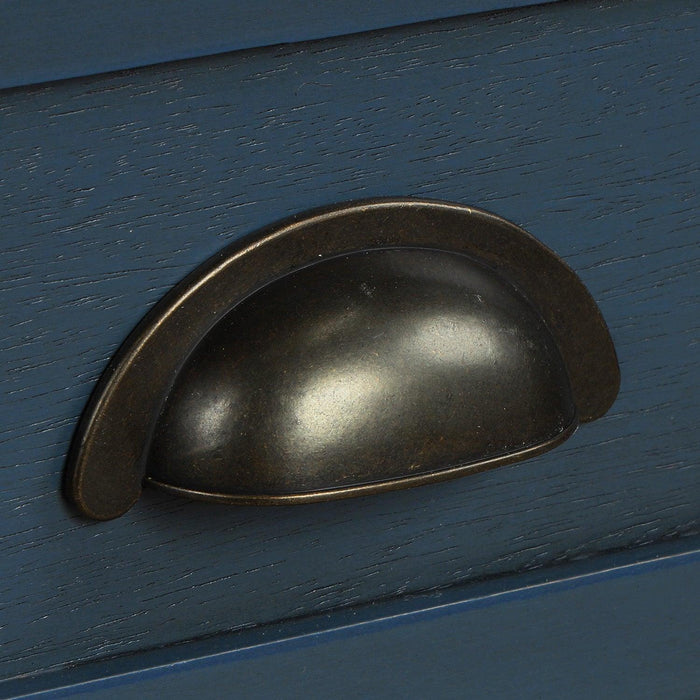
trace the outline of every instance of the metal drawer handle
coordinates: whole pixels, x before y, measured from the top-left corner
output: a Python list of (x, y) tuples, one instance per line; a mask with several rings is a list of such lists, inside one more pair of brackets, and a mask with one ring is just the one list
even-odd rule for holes
[(84, 514), (97, 519), (117, 518), (135, 503), (144, 482), (191, 498), (246, 504), (285, 504), (340, 498), (429, 483), (517, 461), (547, 451), (569, 437), (579, 424), (603, 416), (617, 395), (620, 378), (614, 347), (601, 313), (579, 278), (555, 254), (517, 226), (489, 213), (455, 204), (405, 199), (363, 201), (311, 212), (229, 246), (176, 286), (140, 323), (110, 363), (87, 406), (69, 456), (66, 475), (67, 494)]

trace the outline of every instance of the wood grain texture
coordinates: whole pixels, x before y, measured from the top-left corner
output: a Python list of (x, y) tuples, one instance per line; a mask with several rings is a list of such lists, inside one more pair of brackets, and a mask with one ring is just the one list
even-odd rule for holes
[[(694, 530), (700, 518), (698, 371), (698, 161), (697, 4), (688, 0), (566, 3), (271, 50), (247, 52), (0, 94), (1, 151), (0, 184), (0, 311), (2, 315), (1, 520), (2, 677), (6, 677), (342, 606), (550, 564)], [(141, 316), (171, 285), (229, 241), (296, 211), (357, 197), (412, 195), (459, 201), (492, 210), (524, 227), (561, 255), (577, 271), (599, 303), (616, 342), (623, 376), (621, 394), (607, 417), (582, 428), (566, 445), (535, 460), (459, 481), (352, 501), (275, 509), (231, 508), (192, 503), (148, 491), (128, 515), (111, 523), (89, 523), (76, 516), (58, 494), (64, 457), (84, 401), (112, 353)]]
[(99, 662), (0, 685), (0, 697), (55, 698), (86, 696), (93, 698), (215, 698), (232, 696), (252, 698), (512, 698), (621, 699), (695, 698), (700, 692), (700, 667), (697, 663), (697, 629), (700, 622), (700, 543), (695, 536), (474, 584), (347, 609)]
[(543, 4), (554, 0), (328, 0), (314, 3), (307, 0), (263, 0), (231, 2), (227, 0), (128, 0), (109, 4), (97, 0), (1, 0), (0, 5), (0, 89), (154, 64), (161, 62), (203, 56), (248, 48), (331, 37), (418, 22), (534, 4)]

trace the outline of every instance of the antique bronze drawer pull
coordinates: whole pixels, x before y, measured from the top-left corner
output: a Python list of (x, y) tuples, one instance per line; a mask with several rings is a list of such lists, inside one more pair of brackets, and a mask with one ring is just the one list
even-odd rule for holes
[(246, 504), (285, 504), (338, 498), (414, 486), (479, 471), (542, 453), (565, 440), (579, 424), (603, 415), (618, 395), (619, 371), (614, 347), (601, 313), (581, 281), (554, 253), (517, 226), (487, 212), (453, 204), (404, 198), (351, 203), (301, 215), (226, 248), (177, 285), (139, 324), (110, 363), (89, 402), (75, 436), (66, 471), (66, 492), (83, 513), (98, 520), (118, 517), (136, 502), (144, 482), (191, 498)]

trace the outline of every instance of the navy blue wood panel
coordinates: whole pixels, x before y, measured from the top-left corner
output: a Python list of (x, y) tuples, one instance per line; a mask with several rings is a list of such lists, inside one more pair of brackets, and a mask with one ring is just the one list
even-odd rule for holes
[[(2, 678), (348, 605), (544, 565), (692, 531), (700, 518), (698, 370), (698, 162), (697, 77), (698, 5), (690, 0), (566, 3), (307, 44), (238, 54), (0, 93), (0, 292), (2, 376), (0, 500), (2, 635)], [(564, 257), (577, 270), (602, 308), (619, 351), (623, 381), (620, 397), (607, 417), (580, 430), (566, 445), (538, 459), (449, 483), (351, 501), (274, 509), (234, 508), (197, 504), (149, 491), (121, 520), (89, 524), (75, 515), (58, 494), (66, 451), (85, 400), (110, 356), (147, 309), (175, 282), (230, 240), (294, 212), (346, 199), (377, 195), (413, 195), (455, 200), (492, 210), (522, 225)]]
[(185, 699), (233, 697), (248, 698), (492, 698), (522, 700), (530, 698), (629, 698), (633, 700), (700, 697), (697, 631), (700, 626), (700, 552), (698, 538), (688, 538), (526, 574), (351, 610), (108, 661), (21, 682), (0, 683), (0, 697), (160, 698), (167, 696)]
[(460, 15), (549, 2), (555, 0), (325, 0), (318, 2), (307, 0), (256, 0), (247, 2), (223, 0), (127, 0), (109, 3), (98, 0), (1, 0), (0, 5), (0, 88), (25, 85), (255, 47), (329, 37)]

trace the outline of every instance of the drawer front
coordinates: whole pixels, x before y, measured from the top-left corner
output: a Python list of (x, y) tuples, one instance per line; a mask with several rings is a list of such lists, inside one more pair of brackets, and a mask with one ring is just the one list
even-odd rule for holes
[[(698, 527), (698, 323), (697, 168), (700, 131), (691, 111), (698, 98), (693, 48), (698, 18), (696, 4), (688, 2), (569, 3), (199, 60), (0, 93), (3, 148), (0, 174), (4, 396), (2, 407), (3, 678), (328, 609), (505, 573), (691, 532)], [(599, 303), (617, 346), (623, 378), (620, 396), (607, 417), (585, 427), (564, 446), (535, 460), (454, 482), (344, 502), (270, 509), (221, 507), (190, 502), (148, 491), (127, 516), (99, 525), (79, 518), (59, 495), (64, 460), (78, 417), (105, 363), (136, 322), (167, 289), (224, 244), (294, 212), (356, 197), (410, 195), (458, 201), (489, 209), (520, 224), (556, 251), (577, 271)]]

